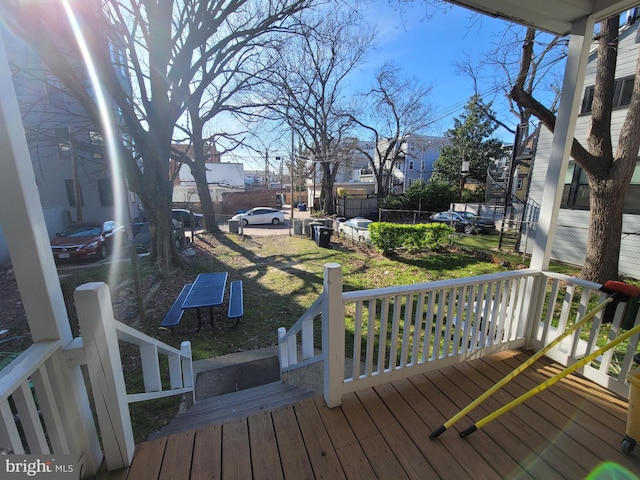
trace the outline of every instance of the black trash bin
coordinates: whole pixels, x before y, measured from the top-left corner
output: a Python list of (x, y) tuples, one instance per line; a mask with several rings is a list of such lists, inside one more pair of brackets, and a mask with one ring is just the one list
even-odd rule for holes
[(333, 230), (328, 227), (317, 227), (316, 237), (316, 241), (318, 246), (326, 248), (330, 248), (330, 240)]

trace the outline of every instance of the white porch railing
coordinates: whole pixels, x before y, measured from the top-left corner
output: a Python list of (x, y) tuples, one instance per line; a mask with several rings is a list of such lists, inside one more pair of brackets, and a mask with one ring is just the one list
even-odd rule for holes
[[(324, 399), (330, 407), (339, 405), (344, 394), (364, 388), (508, 349), (524, 347), (536, 350), (549, 343), (604, 298), (599, 285), (563, 275), (529, 269), (498, 274), (354, 292), (343, 292), (341, 267), (336, 264), (327, 264), (324, 273), (324, 290), (321, 296), (290, 330), (279, 329), (280, 360), (283, 373), (324, 359)], [(603, 312), (597, 315), (587, 331), (576, 331), (546, 354), (567, 367), (597, 349), (598, 336), (602, 328), (610, 329), (611, 339), (619, 332), (625, 309), (620, 307), (611, 325), (602, 325)], [(639, 340), (636, 336), (631, 338), (627, 351), (616, 363), (613, 350), (602, 356), (596, 364), (587, 365), (579, 372), (621, 395), (628, 396), (628, 385), (624, 382)], [(322, 324), (322, 353), (314, 355), (314, 319)]]
[[(548, 344), (606, 298), (606, 294), (599, 290), (601, 285), (564, 275), (545, 272), (541, 286), (545, 295), (539, 304), (541, 308), (540, 315), (531, 321), (529, 338), (532, 349), (537, 350)], [(558, 346), (549, 351), (546, 355), (561, 364), (567, 366), (574, 364), (621, 334), (626, 315), (634, 313), (626, 310), (627, 302), (619, 302), (611, 306), (616, 310), (610, 323), (603, 323), (604, 310), (598, 313), (592, 323), (566, 337)], [(638, 346), (638, 334), (630, 338), (626, 347), (609, 350), (592, 362), (578, 369), (579, 374), (627, 399), (629, 392), (629, 385), (626, 381), (627, 374), (632, 366), (633, 356)], [(627, 330), (640, 323), (640, 316), (635, 315), (626, 326)]]
[(69, 436), (73, 434), (65, 423), (65, 416), (58, 406), (62, 406), (64, 394), (52, 380), (56, 377), (55, 372), (64, 362), (60, 341), (35, 343), (14, 360), (4, 369), (0, 378), (0, 448), (18, 454), (49, 454), (54, 452), (67, 455), (71, 454), (69, 447)]
[[(129, 466), (135, 450), (128, 403), (191, 392), (195, 399), (190, 342), (183, 342), (180, 351), (115, 320), (113, 315), (108, 287), (101, 282), (80, 286), (74, 294), (82, 337), (76, 338), (64, 348), (59, 341), (35, 343), (3, 370), (0, 379), (0, 447), (17, 454), (77, 454), (71, 447), (78, 423), (74, 418), (77, 413), (66, 408), (64, 385), (58, 385), (55, 380), (62, 369), (86, 365), (107, 468), (111, 471)], [(144, 381), (144, 392), (127, 393), (121, 361), (119, 342), (124, 342), (138, 347)], [(168, 379), (163, 377), (163, 370), (167, 370)], [(77, 460), (82, 467), (82, 458)]]

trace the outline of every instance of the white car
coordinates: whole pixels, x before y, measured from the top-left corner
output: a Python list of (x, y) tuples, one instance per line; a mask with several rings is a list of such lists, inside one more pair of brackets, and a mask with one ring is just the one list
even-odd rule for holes
[(340, 223), (338, 227), (338, 231), (339, 235), (348, 238), (361, 242), (371, 243), (368, 226), (373, 223), (370, 219), (356, 217)]
[(268, 207), (256, 207), (248, 210), (246, 212), (240, 213), (232, 217), (232, 220), (242, 221), (243, 225), (256, 224), (270, 224), (277, 225), (285, 221), (284, 214), (279, 210)]

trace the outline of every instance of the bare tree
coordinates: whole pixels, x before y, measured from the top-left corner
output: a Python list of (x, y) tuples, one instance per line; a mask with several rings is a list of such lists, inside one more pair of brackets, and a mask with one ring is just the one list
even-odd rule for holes
[(399, 68), (393, 62), (387, 62), (378, 70), (374, 86), (363, 95), (364, 100), (357, 115), (351, 117), (354, 122), (372, 136), (376, 154), (361, 148), (360, 152), (367, 157), (376, 179), (378, 196), (383, 197), (389, 193), (385, 179), (391, 177), (403, 145), (409, 135), (421, 133), (431, 125), (432, 106), (427, 101), (431, 88), (415, 80), (411, 81), (401, 77)]
[[(261, 18), (253, 17), (244, 17), (237, 23), (230, 22), (222, 34), (217, 35), (199, 48), (199, 56), (206, 56), (206, 61), (201, 64), (197, 76), (199, 83), (193, 85), (187, 112), (190, 121), (181, 128), (192, 142), (192, 156), (182, 157), (181, 162), (189, 166), (197, 187), (207, 230), (214, 232), (217, 228), (206, 172), (207, 150), (214, 143), (220, 154), (228, 153), (243, 144), (247, 131), (240, 126), (251, 121), (264, 106), (257, 102), (253, 93), (259, 89), (265, 78), (264, 72), (272, 69), (276, 57), (270, 54), (280, 43), (283, 37), (294, 34), (297, 20), (292, 13), (303, 7), (303, 2), (283, 11), (281, 15), (274, 15)], [(214, 122), (222, 123), (221, 118), (237, 120), (235, 129), (214, 127)], [(212, 51), (208, 45), (217, 43), (217, 47)]]
[[(626, 117), (619, 135), (615, 153), (611, 136), (611, 126), (619, 34), (619, 15), (600, 23), (600, 32), (597, 38), (597, 64), (591, 116), (591, 125), (585, 147), (574, 138), (570, 155), (582, 168), (587, 176), (590, 192), (590, 217), (586, 257), (581, 276), (588, 280), (601, 282), (618, 277), (619, 256), (621, 243), (624, 199), (636, 165), (640, 146), (640, 81), (635, 81)], [(554, 131), (556, 118), (553, 111), (547, 108), (524, 88), (531, 66), (532, 42), (525, 42), (522, 47), (522, 62), (518, 79), (510, 95), (519, 106), (532, 112), (549, 130)], [(635, 79), (640, 78), (640, 56), (636, 65)]]
[(305, 154), (311, 157), (313, 163), (321, 172), (321, 192), (320, 199), (324, 213), (329, 214), (334, 213), (335, 207), (333, 187), (341, 162), (338, 150), (351, 125), (350, 119), (340, 113), (343, 107), (342, 91), (348, 76), (363, 59), (373, 39), (372, 33), (362, 25), (357, 13), (352, 10), (333, 7), (304, 16), (297, 34), (283, 44), (279, 52), (280, 58), (270, 76), (271, 90), (267, 95), (275, 115), (293, 129), (304, 147)]
[[(510, 24), (496, 36), (495, 47), (476, 59), (467, 58), (457, 64), (458, 71), (472, 79), (477, 100), (489, 98), (488, 104), (482, 102), (477, 105), (500, 126), (515, 135), (515, 129), (510, 123), (499, 119), (489, 106), (497, 95), (503, 95), (507, 100), (510, 112), (515, 116), (519, 125), (528, 128), (533, 114), (530, 110), (514, 101), (510, 93), (516, 82), (522, 82), (522, 88), (530, 94), (545, 94), (544, 102), (551, 111), (555, 111), (560, 93), (559, 85), (561, 81), (557, 74), (557, 68), (566, 56), (567, 38), (548, 34), (514, 24)], [(522, 44), (530, 45), (530, 56), (527, 60), (528, 75), (523, 79), (520, 75), (523, 60)], [(492, 73), (489, 81), (491, 88), (481, 92), (479, 85), (488, 79), (482, 73), (488, 68)], [(521, 131), (521, 136), (527, 137), (528, 131)]]
[(166, 268), (170, 262), (181, 263), (172, 238), (171, 219), (172, 186), (169, 180), (169, 161), (174, 130), (195, 96), (216, 79), (214, 63), (222, 58), (234, 57), (246, 45), (269, 29), (277, 29), (291, 16), (313, 4), (315, 0), (203, 0), (198, 2), (171, 0), (76, 0), (70, 2), (80, 38), (76, 38), (63, 8), (51, 8), (50, 2), (16, 2), (4, 6), (14, 29), (40, 56), (51, 72), (80, 101), (88, 115), (96, 125), (104, 125), (93, 88), (85, 80), (85, 71), (74, 68), (69, 59), (81, 56), (81, 48), (86, 48), (92, 57), (101, 86), (121, 113), (127, 132), (133, 140), (137, 154), (129, 154), (122, 141), (117, 152), (127, 174), (129, 188), (140, 196), (150, 223), (152, 238), (152, 257), (163, 257)]

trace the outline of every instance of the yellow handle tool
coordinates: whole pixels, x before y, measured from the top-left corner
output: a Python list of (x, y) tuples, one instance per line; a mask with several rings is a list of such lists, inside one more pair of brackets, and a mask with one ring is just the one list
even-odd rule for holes
[(581, 319), (555, 339), (551, 343), (540, 350), (487, 391), (473, 401), (457, 414), (450, 419), (431, 433), (430, 439), (435, 439), (481, 403), (531, 365), (542, 356), (561, 342), (566, 337), (581, 327), (587, 322), (594, 318), (601, 310), (614, 301), (624, 298), (635, 298), (640, 297), (640, 287), (617, 281), (609, 280), (602, 285), (601, 290), (609, 294), (607, 298)]
[(503, 414), (507, 412), (516, 406), (551, 386), (560, 380), (596, 358), (605, 352), (634, 335), (640, 332), (640, 325), (637, 325), (604, 346), (596, 350), (579, 361), (555, 375), (538, 386), (532, 389), (480, 420), (470, 427), (460, 433), (461, 438), (467, 436)]
[(550, 343), (541, 349), (488, 390), (474, 400), (463, 409), (431, 433), (430, 439), (434, 439), (456, 423), (492, 395), (549, 351), (561, 342), (565, 338), (586, 323), (592, 319), (603, 309), (609, 304), (614, 301), (615, 297), (610, 296), (598, 305), (590, 312), (555, 339)]

